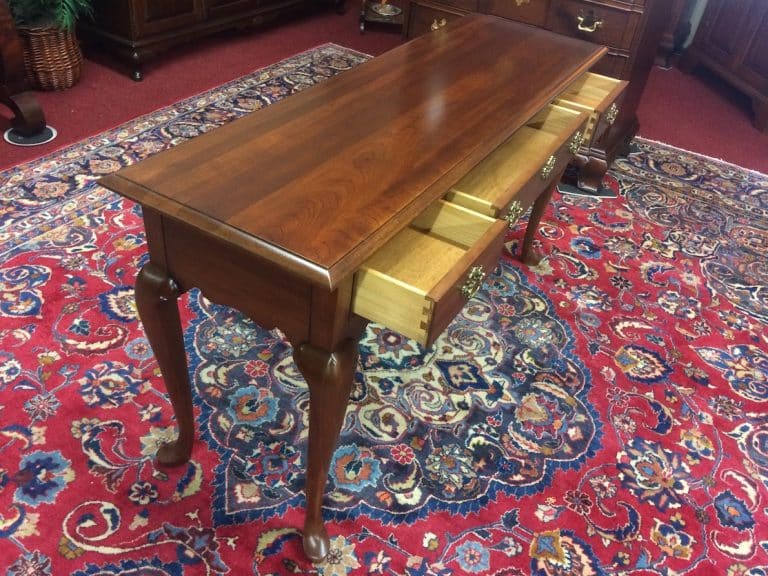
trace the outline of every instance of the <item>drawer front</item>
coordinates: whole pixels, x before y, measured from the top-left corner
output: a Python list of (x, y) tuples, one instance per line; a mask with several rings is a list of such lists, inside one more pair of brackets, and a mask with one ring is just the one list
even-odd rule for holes
[(442, 7), (453, 8), (457, 8), (462, 10), (471, 11), (478, 11), (478, 0), (434, 0), (434, 4)]
[(541, 0), (485, 0), (483, 12), (520, 22), (526, 23), (540, 27), (544, 27), (546, 23), (548, 8), (548, 2)]
[(635, 11), (588, 2), (584, 0), (553, 0), (548, 22), (548, 27), (555, 32), (591, 41), (595, 43), (622, 50), (630, 51), (641, 14)]
[(592, 72), (599, 74), (616, 78), (625, 79), (629, 80), (632, 70), (630, 57), (628, 53), (623, 52), (619, 54), (611, 51), (607, 54), (595, 65), (591, 69)]
[[(558, 182), (566, 168), (578, 150), (577, 147), (570, 147), (575, 135), (571, 135), (559, 148), (544, 161), (536, 175), (521, 188), (502, 209), (499, 216), (505, 220), (509, 228), (513, 229), (522, 216), (539, 196)], [(580, 135), (576, 140), (577, 145), (581, 143)]]
[(428, 207), (408, 228), (403, 230), (377, 252), (356, 272), (352, 301), (352, 312), (366, 319), (380, 323), (415, 340), (426, 347), (430, 346), (467, 302), (480, 288), (485, 278), (496, 266), (502, 251), (506, 228), (505, 223), (441, 200)]
[(590, 112), (590, 120), (585, 131), (584, 148), (588, 149), (600, 140), (617, 118), (620, 109), (622, 96), (629, 82), (592, 73), (588, 73), (575, 81), (556, 100), (557, 104), (577, 110)]
[(135, 12), (136, 34), (139, 38), (168, 31), (174, 31), (194, 24), (202, 20), (204, 12), (202, 0), (176, 0), (172, 2), (154, 2), (150, 0), (139, 0), (131, 4)]
[(580, 147), (590, 115), (585, 111), (576, 111), (563, 107), (551, 105), (541, 112), (474, 168), (447, 192), (446, 199), (488, 216), (507, 219), (511, 227), (537, 197), (555, 181)]
[(207, 12), (207, 18), (216, 18), (225, 17), (233, 15), (240, 15), (245, 11), (253, 9), (257, 5), (257, 0), (206, 0), (205, 4)]
[(438, 30), (452, 20), (462, 17), (467, 13), (457, 9), (428, 4), (421, 4), (417, 2), (412, 2), (408, 17), (407, 28), (407, 36), (409, 39), (414, 38), (428, 32)]

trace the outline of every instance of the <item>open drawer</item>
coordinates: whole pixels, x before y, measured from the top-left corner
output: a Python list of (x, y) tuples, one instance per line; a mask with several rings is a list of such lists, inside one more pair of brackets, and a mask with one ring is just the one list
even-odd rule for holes
[(378, 322), (417, 341), (426, 347), (430, 346), (466, 303), (479, 289), (486, 275), (495, 268), (501, 253), (506, 230), (503, 222), (439, 199), (431, 205), (415, 220), (367, 260), (355, 275), (352, 303), (352, 312), (372, 321)]
[(511, 227), (538, 196), (558, 178), (573, 156), (580, 148), (586, 123), (589, 118), (588, 113), (550, 104), (529, 121), (450, 189), (445, 198), (450, 201), (491, 217), (504, 217)]
[(590, 115), (590, 119), (586, 129), (583, 143), (586, 148), (600, 139), (608, 127), (613, 124), (619, 112), (619, 99), (629, 82), (593, 73), (586, 73), (570, 85), (554, 102), (559, 105), (580, 111), (587, 111)]

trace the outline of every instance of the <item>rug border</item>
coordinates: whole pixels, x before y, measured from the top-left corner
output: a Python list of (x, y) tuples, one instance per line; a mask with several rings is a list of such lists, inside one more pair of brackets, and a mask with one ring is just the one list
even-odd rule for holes
[(724, 164), (763, 178), (768, 179), (768, 173), (764, 173), (753, 169), (742, 166), (726, 160), (694, 151), (657, 140), (638, 135), (634, 137), (633, 141), (647, 142), (659, 146), (674, 150), (677, 150), (688, 154)]
[(333, 42), (325, 42), (291, 54), (258, 68), (255, 68), (248, 72), (217, 85), (183, 97), (169, 104), (155, 108), (142, 114), (104, 128), (98, 132), (89, 135), (77, 141), (62, 146), (37, 157), (0, 169), (0, 179), (9, 175), (14, 171), (23, 166), (35, 163), (42, 163), (50, 161), (56, 156), (64, 152), (89, 142), (130, 123), (137, 122), (164, 110), (173, 108), (186, 101), (204, 96), (214, 91), (225, 88), (247, 77), (268, 69), (281, 63), (286, 60), (299, 57), (313, 51), (327, 47), (336, 47), (369, 58), (374, 56)]

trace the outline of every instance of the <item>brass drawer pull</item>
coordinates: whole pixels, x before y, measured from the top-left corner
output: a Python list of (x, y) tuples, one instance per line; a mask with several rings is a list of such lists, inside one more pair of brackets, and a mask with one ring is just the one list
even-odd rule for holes
[(609, 125), (613, 124), (618, 116), (619, 110), (618, 106), (614, 102), (609, 108), (606, 113), (606, 120)]
[(476, 294), (482, 285), (486, 274), (482, 266), (474, 266), (470, 271), (465, 282), (459, 289), (462, 296), (469, 300)]
[(512, 229), (515, 225), (524, 212), (524, 208), (521, 202), (515, 199), (511, 204), (506, 216), (505, 219), (508, 223), (509, 228)]
[(550, 156), (542, 168), (540, 175), (543, 180), (547, 180), (550, 176), (556, 165), (556, 160), (555, 156)]
[(589, 33), (593, 33), (604, 24), (602, 20), (595, 20), (593, 15), (590, 23), (584, 24), (585, 17), (581, 15), (577, 16), (578, 23), (577, 27), (579, 31)]
[(443, 18), (438, 21), (437, 19), (434, 19), (430, 27), (431, 31), (435, 31), (441, 28), (447, 24), (447, 19)]
[(583, 143), (584, 135), (581, 131), (577, 131), (573, 136), (570, 142), (569, 147), (569, 152), (572, 154), (576, 154), (579, 150)]

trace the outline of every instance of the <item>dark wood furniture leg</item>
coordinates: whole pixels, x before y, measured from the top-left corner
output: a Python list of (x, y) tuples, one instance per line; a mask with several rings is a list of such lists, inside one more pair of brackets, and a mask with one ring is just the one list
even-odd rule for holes
[(760, 131), (764, 133), (768, 133), (768, 100), (766, 100), (753, 96), (752, 101), (752, 105), (754, 116), (754, 126)]
[(13, 112), (12, 127), (24, 137), (32, 136), (42, 131), (46, 126), (44, 114), (37, 100), (30, 92), (26, 80), (23, 55), (23, 47), (19, 39), (9, 10), (5, 0), (0, 0), (0, 103), (4, 104)]
[(23, 92), (19, 94), (10, 94), (5, 86), (0, 86), (0, 102), (8, 107), (14, 115), (11, 121), (11, 127), (21, 135), (27, 137), (32, 136), (42, 131), (46, 126), (44, 114), (36, 98), (29, 92)]
[(330, 463), (343, 422), (352, 385), (358, 357), (358, 340), (346, 339), (332, 353), (303, 343), (294, 352), (294, 359), (308, 383), (310, 391), (310, 422), (308, 460), (305, 489), (307, 502), (303, 539), (304, 551), (313, 562), (323, 561), (329, 550), (329, 538), (322, 519), (322, 504)]
[(139, 82), (143, 80), (142, 63), (142, 57), (137, 51), (133, 51), (130, 56), (132, 68), (130, 76), (133, 81)]
[(157, 453), (157, 463), (166, 466), (174, 466), (186, 463), (190, 459), (194, 435), (194, 424), (191, 391), (181, 324), (177, 302), (180, 292), (174, 280), (159, 266), (150, 262), (142, 268), (137, 278), (135, 290), (137, 309), (153, 351), (160, 367), (178, 425), (178, 437), (174, 442), (163, 445)]
[[(529, 218), (525, 233), (524, 240), (521, 252), (521, 261), (528, 266), (537, 266), (543, 257), (534, 249), (533, 244), (535, 235), (538, 230), (541, 219), (549, 203), (553, 193), (554, 185), (548, 187), (535, 201), (531, 209), (531, 214)], [(556, 177), (555, 182), (561, 179)]]
[(592, 192), (596, 192), (599, 189), (608, 170), (609, 165), (606, 159), (593, 156), (590, 156), (586, 163), (580, 167), (578, 174), (578, 181), (577, 185), (580, 189)]

